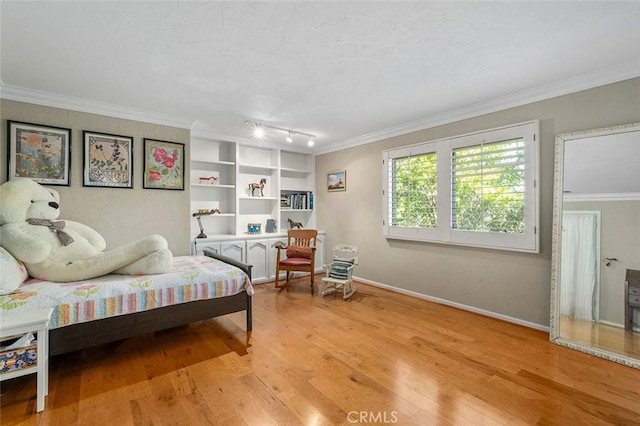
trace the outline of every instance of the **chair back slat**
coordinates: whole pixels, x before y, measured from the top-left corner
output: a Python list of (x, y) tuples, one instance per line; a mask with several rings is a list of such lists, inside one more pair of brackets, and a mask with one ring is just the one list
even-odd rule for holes
[(316, 247), (317, 230), (311, 229), (293, 229), (288, 231), (288, 246)]

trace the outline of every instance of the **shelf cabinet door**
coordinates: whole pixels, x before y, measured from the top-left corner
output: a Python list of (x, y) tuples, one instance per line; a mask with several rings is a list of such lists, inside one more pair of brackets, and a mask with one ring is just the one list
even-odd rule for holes
[(214, 242), (200, 242), (196, 241), (192, 243), (192, 254), (197, 255), (204, 255), (204, 249), (208, 249), (212, 250), (215, 254), (221, 254), (220, 247), (220, 243)]
[(323, 265), (325, 262), (325, 235), (318, 235), (316, 243), (315, 262), (315, 268), (316, 272), (323, 270)]
[(260, 282), (267, 281), (269, 277), (269, 271), (268, 264), (269, 260), (268, 251), (268, 240), (264, 239), (265, 240), (247, 240), (247, 263), (253, 265), (252, 272), (252, 282)]
[(220, 245), (221, 254), (241, 262), (246, 262), (246, 245), (244, 239), (239, 241), (225, 242), (221, 242)]
[[(276, 266), (277, 254), (276, 244), (280, 242), (283, 246), (287, 244), (287, 240), (286, 236), (281, 238), (274, 238), (268, 240), (268, 263), (267, 261), (268, 269), (268, 273), (269, 279), (275, 279)], [(286, 259), (286, 250), (281, 250), (281, 260)], [(286, 272), (281, 272), (280, 276), (282, 278), (286, 277)]]

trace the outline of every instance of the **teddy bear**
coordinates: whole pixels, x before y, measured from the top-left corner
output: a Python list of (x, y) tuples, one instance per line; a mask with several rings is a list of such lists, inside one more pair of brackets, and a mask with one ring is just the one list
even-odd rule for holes
[(84, 224), (67, 220), (57, 220), (60, 214), (59, 195), (57, 191), (45, 187), (28, 178), (17, 178), (0, 185), (0, 245), (25, 265), (30, 276), (43, 280), (58, 282), (80, 281), (112, 273), (121, 274), (155, 274), (167, 272), (172, 262), (172, 255), (168, 248), (166, 240), (161, 235), (152, 235), (109, 251), (105, 251), (106, 243), (103, 237), (95, 230)]

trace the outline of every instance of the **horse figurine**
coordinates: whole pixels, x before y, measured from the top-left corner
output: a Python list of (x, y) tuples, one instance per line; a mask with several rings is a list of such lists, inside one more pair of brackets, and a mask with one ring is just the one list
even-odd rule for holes
[(218, 178), (217, 176), (212, 176), (208, 177), (199, 177), (199, 183), (201, 184), (205, 183), (204, 184), (208, 183), (210, 184), (214, 184), (217, 182)]
[(262, 178), (259, 183), (250, 183), (249, 186), (249, 190), (251, 190), (251, 195), (254, 196), (254, 193), (256, 189), (260, 189), (260, 195), (264, 197), (263, 190), (266, 183), (266, 178)]
[(294, 221), (290, 218), (288, 218), (287, 221), (289, 224), (290, 229), (299, 228), (297, 229), (303, 228), (303, 226), (301, 222), (296, 222)]

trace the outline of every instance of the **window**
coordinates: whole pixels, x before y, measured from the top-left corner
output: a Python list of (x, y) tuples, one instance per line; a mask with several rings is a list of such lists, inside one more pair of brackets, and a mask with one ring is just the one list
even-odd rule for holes
[(538, 121), (502, 128), (385, 151), (383, 157), (384, 177), (384, 210), (386, 214), (383, 225), (385, 236), (389, 238), (409, 239), (521, 251), (538, 252), (538, 156)]

